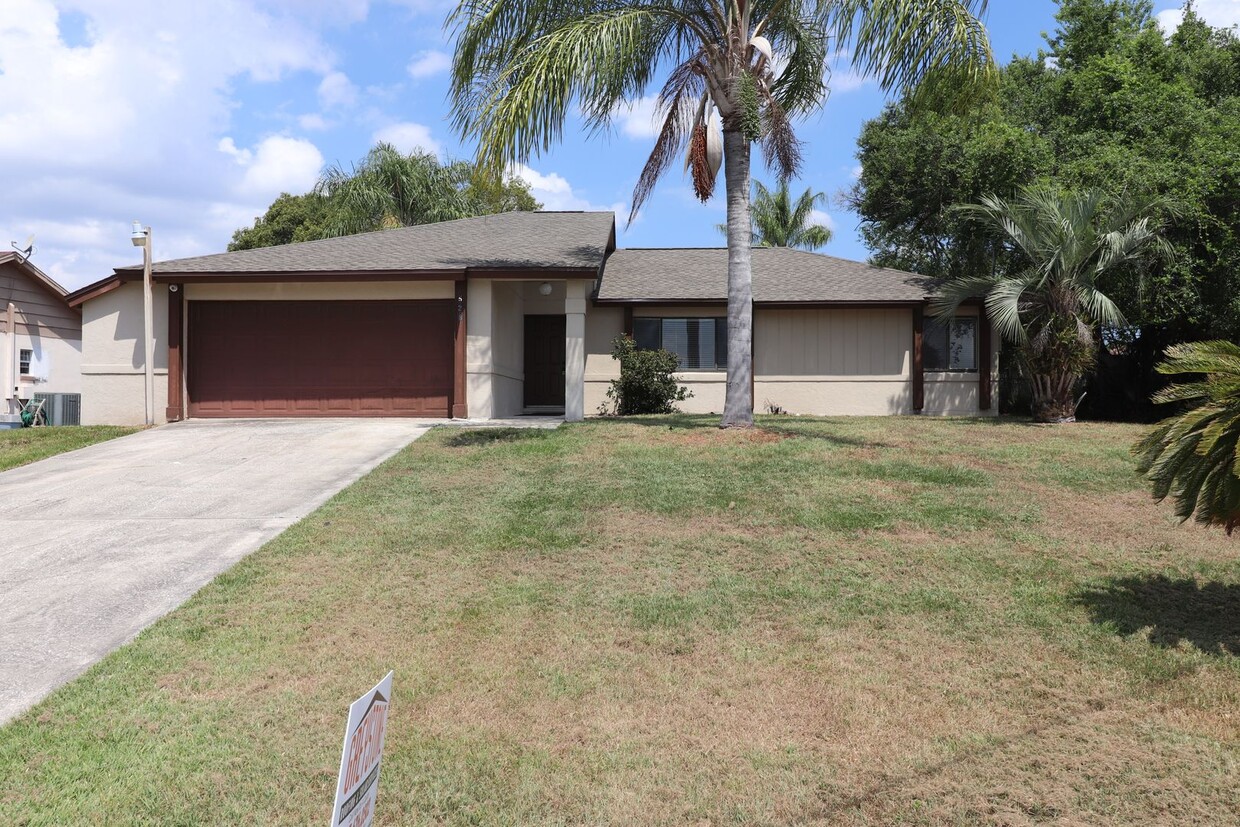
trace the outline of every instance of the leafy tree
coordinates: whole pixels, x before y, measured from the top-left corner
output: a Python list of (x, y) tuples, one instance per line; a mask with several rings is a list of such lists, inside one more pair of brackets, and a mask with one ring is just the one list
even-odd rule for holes
[(588, 130), (607, 129), (617, 108), (646, 91), (660, 74), (666, 77), (657, 99), (663, 126), (633, 194), (631, 218), (686, 148), (696, 193), (704, 202), (712, 194), (721, 162), (725, 171), (728, 238), (728, 380), (722, 425), (752, 426), (752, 304), (750, 158), (752, 143), (759, 142), (766, 161), (781, 178), (794, 178), (801, 164), (801, 147), (791, 121), (821, 107), (827, 94), (826, 67), (831, 55), (850, 48), (854, 69), (877, 78), (881, 89), (914, 92), (919, 102), (960, 101), (991, 77), (993, 63), (986, 31), (976, 15), (986, 0), (603, 0), (587, 3), (552, 0), (461, 0), (451, 20), (458, 31), (451, 86), (457, 130), (478, 140), (479, 161), (487, 170), (501, 170), (550, 148), (561, 137), (566, 119), (580, 111)]
[(432, 154), (416, 151), (406, 156), (390, 144), (378, 143), (359, 164), (347, 170), (337, 164), (325, 171), (313, 192), (302, 195), (282, 194), (253, 226), (235, 231), (229, 250), (248, 249), (396, 227), (518, 210), (531, 211), (543, 208), (532, 196), (528, 184), (514, 175), (494, 176), (465, 161), (441, 162)]
[(270, 206), (263, 216), (256, 218), (253, 226), (236, 230), (228, 247), (230, 251), (258, 248), (316, 239), (327, 236), (327, 229), (332, 222), (331, 207), (327, 198), (313, 192), (302, 195), (281, 194)]
[(1154, 497), (1160, 501), (1171, 495), (1175, 498), (1177, 515), (1184, 521), (1194, 516), (1199, 523), (1222, 526), (1229, 535), (1240, 525), (1240, 346), (1224, 340), (1176, 345), (1167, 350), (1167, 360), (1158, 366), (1159, 373), (1205, 375), (1197, 381), (1170, 386), (1154, 396), (1157, 403), (1195, 403), (1195, 407), (1162, 421), (1132, 449), (1139, 458), (1138, 468), (1152, 484)]
[[(793, 202), (787, 181), (781, 180), (774, 192), (755, 179), (751, 208), (753, 224), (752, 237), (754, 246), (765, 247), (795, 247), (810, 250), (820, 249), (831, 241), (833, 233), (829, 227), (810, 223), (814, 207), (827, 204), (826, 193), (815, 193), (809, 188)], [(726, 235), (728, 226), (721, 224), (716, 227)]]
[(1012, 274), (996, 272), (955, 278), (944, 284), (930, 308), (935, 315), (950, 319), (964, 301), (984, 295), (987, 314), (1001, 336), (1019, 347), (1031, 378), (1035, 422), (1063, 422), (1075, 419), (1074, 388), (1083, 374), (1092, 366), (1096, 353), (1095, 336), (1098, 324), (1117, 327), (1126, 323), (1117, 305), (1098, 287), (1102, 276), (1112, 269), (1140, 262), (1153, 249), (1166, 253), (1170, 248), (1160, 237), (1161, 226), (1147, 211), (1149, 206), (1121, 200), (1108, 208), (1109, 198), (1099, 191), (1064, 196), (1050, 189), (1025, 189), (1009, 201), (991, 195), (976, 205), (965, 205), (958, 210), (1004, 238), (1023, 257), (1025, 268)]
[(1010, 195), (1023, 186), (1040, 183), (1078, 191), (1093, 189), (1166, 200), (1181, 205), (1181, 213), (1164, 234), (1176, 255), (1151, 268), (1117, 267), (1103, 276), (1099, 287), (1114, 300), (1133, 327), (1132, 344), (1151, 371), (1157, 355), (1167, 343), (1196, 339), (1240, 339), (1240, 153), (1235, 150), (1240, 130), (1240, 41), (1234, 32), (1212, 29), (1189, 8), (1182, 24), (1169, 39), (1158, 30), (1147, 3), (1136, 0), (1060, 0), (1059, 29), (1048, 38), (1048, 51), (1015, 59), (1003, 69), (995, 102), (965, 116), (914, 115), (913, 99), (900, 100), (864, 128), (858, 147), (863, 173), (846, 200), (862, 218), (862, 231), (877, 263), (946, 278), (992, 270), (1015, 275), (1026, 265), (980, 234), (969, 216), (952, 211), (954, 204), (978, 202), (987, 193)]

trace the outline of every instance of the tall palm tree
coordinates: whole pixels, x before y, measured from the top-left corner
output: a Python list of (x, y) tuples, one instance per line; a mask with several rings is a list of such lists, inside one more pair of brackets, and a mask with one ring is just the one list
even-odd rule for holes
[(801, 165), (801, 147), (791, 121), (821, 107), (827, 96), (828, 60), (850, 47), (853, 70), (875, 77), (883, 91), (913, 91), (924, 102), (958, 102), (993, 80), (995, 70), (986, 30), (978, 18), (987, 0), (462, 0), (451, 18), (457, 34), (451, 85), (457, 131), (478, 141), (478, 162), (497, 172), (547, 150), (561, 138), (567, 117), (580, 111), (588, 130), (606, 130), (618, 108), (644, 94), (659, 75), (665, 77), (657, 101), (663, 125), (633, 194), (630, 220), (686, 148), (696, 194), (704, 201), (711, 196), (721, 163), (725, 171), (728, 237), (728, 379), (722, 425), (751, 426), (753, 406), (751, 382), (752, 328), (750, 157), (752, 143), (759, 142), (766, 161), (781, 178), (794, 178)]
[(1229, 535), (1240, 525), (1240, 346), (1224, 341), (1178, 344), (1167, 349), (1167, 359), (1156, 368), (1163, 374), (1204, 374), (1203, 380), (1170, 386), (1152, 397), (1156, 403), (1196, 403), (1196, 407), (1161, 422), (1132, 449), (1139, 459), (1139, 470), (1152, 482), (1154, 495), (1159, 501), (1174, 494), (1177, 514), (1183, 521), (1195, 515), (1199, 523), (1222, 526)]
[[(753, 180), (754, 193), (751, 202), (752, 226), (752, 245), (760, 247), (789, 247), (816, 250), (831, 242), (834, 233), (829, 227), (811, 223), (813, 210), (817, 206), (826, 204), (827, 198), (825, 193), (815, 193), (809, 188), (793, 202), (787, 181), (782, 179), (774, 193), (759, 181)], [(718, 224), (717, 228), (726, 236), (727, 224)]]
[(314, 190), (327, 197), (335, 208), (335, 219), (327, 229), (331, 234), (340, 235), (456, 219), (470, 215), (469, 205), (462, 192), (460, 171), (452, 164), (441, 164), (436, 155), (418, 150), (406, 155), (389, 143), (379, 142), (371, 149), (360, 163), (347, 170), (338, 165), (327, 168)]
[(1093, 364), (1096, 355), (1095, 334), (1098, 325), (1120, 327), (1126, 323), (1119, 309), (1098, 285), (1102, 276), (1116, 267), (1135, 264), (1153, 252), (1168, 255), (1171, 247), (1160, 235), (1162, 226), (1152, 213), (1169, 207), (1125, 199), (1112, 199), (1098, 189), (1066, 196), (1049, 187), (1025, 188), (1010, 200), (988, 195), (978, 204), (956, 208), (996, 233), (1027, 260), (1028, 267), (1015, 275), (993, 273), (957, 278), (946, 283), (931, 304), (931, 312), (942, 319), (950, 319), (964, 302), (984, 296), (987, 314), (1001, 336), (1018, 347), (1031, 375), (1035, 422), (1070, 422), (1075, 418), (1074, 386)]

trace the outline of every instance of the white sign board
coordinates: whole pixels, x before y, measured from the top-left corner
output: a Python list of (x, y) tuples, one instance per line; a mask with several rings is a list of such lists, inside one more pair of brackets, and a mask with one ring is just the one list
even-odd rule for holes
[(331, 827), (369, 827), (373, 820), (377, 795), (381, 759), (391, 695), (393, 672), (389, 673), (377, 686), (350, 705), (332, 817)]

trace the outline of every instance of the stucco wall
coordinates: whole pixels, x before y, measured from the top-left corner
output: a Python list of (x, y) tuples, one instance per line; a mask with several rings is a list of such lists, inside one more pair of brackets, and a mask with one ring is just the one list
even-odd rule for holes
[(525, 309), (524, 282), (494, 281), (493, 286), (493, 302), (492, 345), (494, 357), (492, 371), (493, 416), (501, 418), (521, 415), (523, 406), (524, 329), (523, 324)]
[[(83, 309), (81, 377), (83, 424), (142, 424), (145, 420), (142, 284), (133, 281), (85, 303)], [(156, 284), (153, 291), (154, 372), (155, 412), (156, 422), (164, 422), (167, 403), (167, 371), (168, 291), (166, 286)]]

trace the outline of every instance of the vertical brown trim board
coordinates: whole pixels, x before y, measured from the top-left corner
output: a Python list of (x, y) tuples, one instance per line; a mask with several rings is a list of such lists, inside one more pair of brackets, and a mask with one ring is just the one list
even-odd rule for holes
[(991, 373), (992, 351), (992, 327), (983, 307), (979, 314), (979, 411), (989, 411), (992, 406), (992, 377)]
[(167, 421), (172, 422), (184, 419), (183, 381), (184, 371), (184, 352), (183, 348), (184, 312), (183, 290), (180, 285), (170, 285), (168, 295), (168, 385), (166, 415)]
[(632, 305), (626, 305), (623, 309), (623, 333), (631, 339), (634, 335), (634, 311)]
[(911, 376), (913, 411), (920, 414), (924, 409), (925, 403), (923, 352), (924, 328), (924, 306), (913, 307), (913, 332)]
[(453, 390), (450, 402), (450, 417), (455, 418), (468, 418), (466, 373), (467, 341), (467, 281), (458, 279), (455, 283), (455, 305), (456, 321), (454, 337), (453, 362), (454, 368)]

